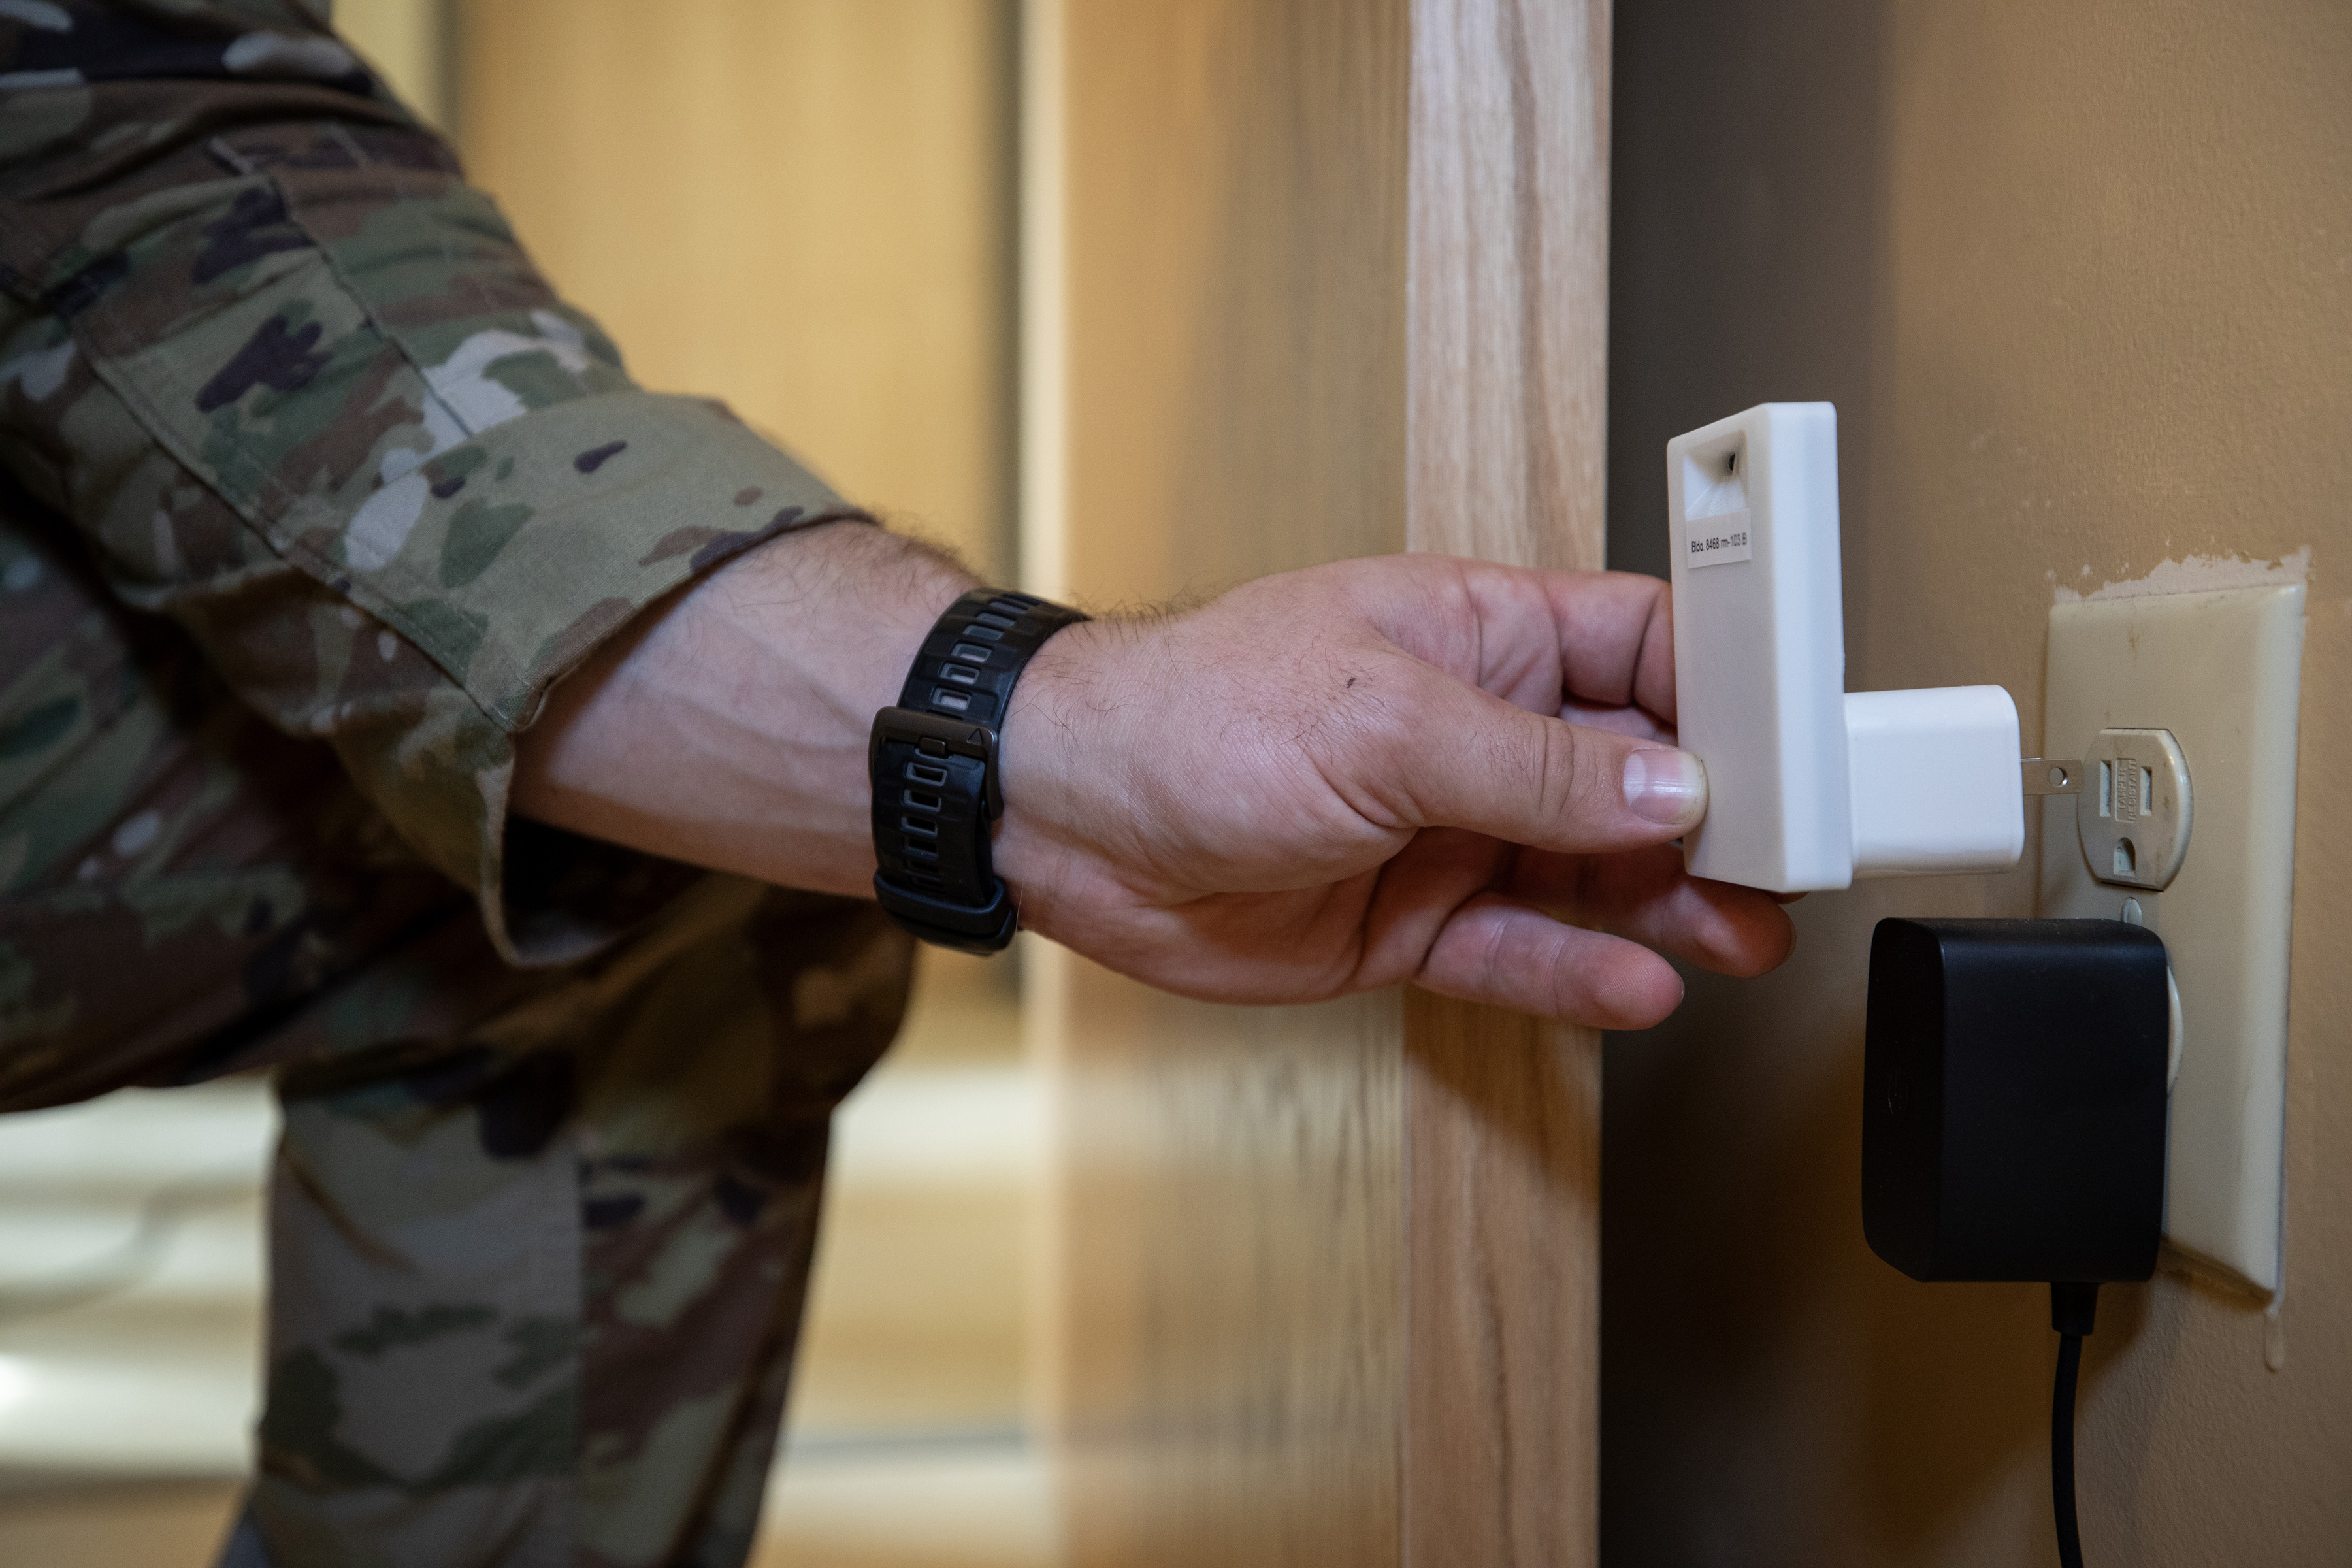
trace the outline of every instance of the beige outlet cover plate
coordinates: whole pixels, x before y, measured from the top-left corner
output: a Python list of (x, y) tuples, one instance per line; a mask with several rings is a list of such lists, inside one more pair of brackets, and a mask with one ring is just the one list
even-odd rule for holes
[(2143, 923), (2164, 939), (2179, 993), (2185, 1027), (2180, 1070), (2171, 1096), (2165, 1237), (2175, 1248), (2265, 1293), (2280, 1285), (2289, 928), (2304, 588), (2298, 584), (2058, 604), (2051, 610), (2042, 755), (2079, 759), (2104, 728), (2167, 729), (2185, 753), (2192, 800), (2191, 835), (2179, 875), (2161, 893), (2099, 882), (2082, 852), (2074, 797), (2044, 799), (2039, 907), (2045, 917), (2119, 919), (2127, 898), (2140, 903)]

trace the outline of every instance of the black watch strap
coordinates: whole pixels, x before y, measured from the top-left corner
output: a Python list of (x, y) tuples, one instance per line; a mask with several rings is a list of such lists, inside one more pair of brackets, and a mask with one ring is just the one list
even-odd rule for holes
[(1029, 659), (1049, 637), (1086, 616), (1031, 595), (985, 589), (965, 594), (938, 620), (919, 652), (896, 706), (877, 713), (869, 742), (873, 834), (878, 865), (874, 885), (877, 898), (896, 922), (924, 941), (976, 953), (996, 952), (1010, 943), (1017, 922), (1011, 897), (992, 868), (991, 827), (1003, 810), (997, 771), (997, 736), (1013, 686)]

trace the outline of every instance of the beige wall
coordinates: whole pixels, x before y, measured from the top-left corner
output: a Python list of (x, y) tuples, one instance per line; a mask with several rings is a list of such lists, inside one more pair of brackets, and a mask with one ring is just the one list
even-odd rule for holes
[(459, 8), (457, 125), (471, 175), (498, 196), (539, 263), (567, 297), (599, 317), (646, 385), (718, 396), (803, 457), (845, 495), (962, 551), (1000, 581), (1012, 571), (1012, 323), (1013, 14), (1009, 0), (715, 0), (665, 6), (614, 0), (467, 0)]
[(436, 125), (448, 128), (450, 0), (333, 0), (331, 14), (336, 30), (365, 57), (410, 108)]
[[(2142, 577), (2168, 557), (2311, 555), (2294, 921), (2286, 1283), (2280, 1316), (2168, 1268), (2150, 1286), (2109, 1289), (2086, 1362), (2080, 1467), (2086, 1552), (2103, 1563), (2338, 1564), (2352, 1559), (2352, 819), (2334, 806), (2352, 762), (2352, 605), (2342, 565), (2352, 547), (2352, 10), (2332, 0), (2232, 5), (1717, 3), (1621, 13), (1612, 328), (1612, 558), (1663, 566), (1663, 442), (1675, 432), (1765, 398), (1833, 398), (1842, 414), (1850, 688), (1998, 680), (2018, 696), (2029, 744), (2040, 734), (2045, 617), (2055, 590)], [(1866, 1252), (1858, 1217), (1859, 1062), (1865, 942), (1884, 914), (2032, 912), (2033, 853), (2006, 877), (1882, 883), (1803, 903), (1798, 957), (1763, 982), (1699, 981), (1675, 1022), (1612, 1042), (1607, 1081), (1604, 1519), (1612, 1563), (2000, 1564), (2053, 1561), (2044, 1440), (2053, 1342), (2038, 1287), (1913, 1285)]]

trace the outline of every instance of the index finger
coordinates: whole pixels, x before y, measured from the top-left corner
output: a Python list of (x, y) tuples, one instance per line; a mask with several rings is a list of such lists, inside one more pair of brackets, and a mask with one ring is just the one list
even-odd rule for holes
[(1559, 630), (1563, 685), (1569, 697), (1586, 702), (1609, 705), (1635, 704), (1670, 725), (1676, 720), (1671, 590), (1666, 582), (1634, 572), (1567, 573), (1546, 573), (1546, 594)]

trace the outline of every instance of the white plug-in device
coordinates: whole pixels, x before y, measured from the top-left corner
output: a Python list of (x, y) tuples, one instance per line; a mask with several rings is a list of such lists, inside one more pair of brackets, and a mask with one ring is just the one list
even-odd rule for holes
[(1684, 840), (1690, 874), (1785, 893), (1843, 888), (1861, 877), (2000, 871), (2018, 863), (2024, 843), (2019, 719), (2013, 700), (1998, 685), (1847, 694), (1844, 675), (1835, 410), (1829, 403), (1761, 405), (1671, 440), (1667, 451), (1679, 744), (1702, 759), (1708, 778), (1708, 815)]

